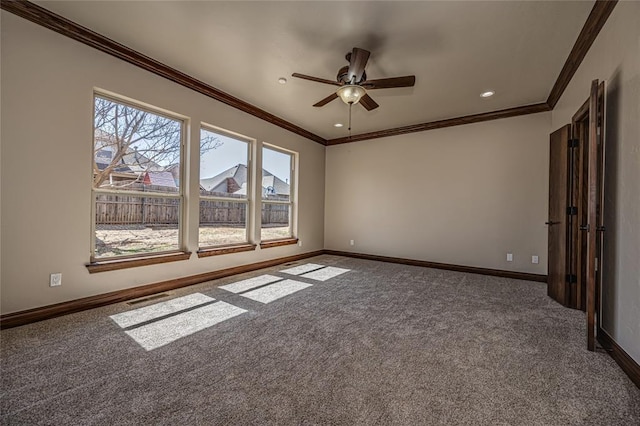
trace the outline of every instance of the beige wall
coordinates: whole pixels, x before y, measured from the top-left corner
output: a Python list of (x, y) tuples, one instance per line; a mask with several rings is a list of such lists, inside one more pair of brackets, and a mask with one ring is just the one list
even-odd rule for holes
[[(548, 169), (548, 138), (550, 126), (550, 112), (328, 147), (326, 160), (325, 248), (462, 265), (543, 274), (547, 271), (547, 231), (544, 223), (547, 217)], [(514, 262), (506, 262), (506, 252), (514, 253)], [(531, 263), (531, 255), (539, 255), (540, 264)], [(355, 246), (348, 245), (353, 238)]]
[[(2, 313), (8, 313), (131, 287), (323, 248), (324, 174), (324, 147), (149, 73), (8, 13), (2, 11), (1, 128), (2, 264), (1, 277)], [(205, 122), (298, 152), (300, 164), (299, 187), (299, 233), (303, 247), (287, 246), (252, 252), (198, 259), (195, 254), (187, 261), (89, 275), (84, 265), (89, 261), (90, 234), (92, 131), (92, 95), (94, 86), (190, 117), (190, 144), (197, 148), (199, 141), (199, 122)], [(198, 200), (194, 197), (188, 201), (190, 212), (188, 222), (197, 223)], [(62, 286), (54, 288), (47, 286), (51, 272), (63, 272)], [(193, 226), (188, 238), (188, 249), (197, 250), (196, 231)], [(194, 157), (189, 169), (197, 176), (198, 160)], [(190, 189), (197, 194), (198, 181), (193, 178)]]
[(640, 2), (619, 2), (588, 53), (554, 110), (552, 116), (553, 130), (570, 121), (572, 116), (588, 96), (592, 79), (606, 80), (606, 141), (607, 145), (605, 194), (605, 250), (603, 262), (603, 328), (640, 364)]

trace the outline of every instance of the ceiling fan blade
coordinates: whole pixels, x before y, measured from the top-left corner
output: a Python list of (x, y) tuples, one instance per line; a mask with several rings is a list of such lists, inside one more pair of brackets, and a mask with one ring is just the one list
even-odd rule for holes
[(370, 111), (379, 107), (379, 106), (368, 94), (364, 94), (366, 95), (362, 96), (359, 102), (367, 111)]
[(388, 78), (373, 80), (368, 80), (360, 85), (369, 90), (373, 89), (396, 88), (407, 87), (411, 87), (415, 85), (415, 76), (411, 75), (411, 76), (396, 77), (392, 78)]
[(353, 48), (350, 58), (350, 63), (348, 73), (349, 82), (358, 84), (362, 78), (368, 59), (370, 55), (370, 52), (366, 50), (358, 48)]
[(341, 84), (335, 81), (320, 78), (301, 74), (297, 73), (293, 73), (292, 76), (298, 78), (312, 81), (327, 84), (338, 86), (341, 86)]
[(337, 98), (338, 98), (338, 96), (335, 92), (330, 95), (313, 105), (315, 107), (321, 107), (332, 101)]

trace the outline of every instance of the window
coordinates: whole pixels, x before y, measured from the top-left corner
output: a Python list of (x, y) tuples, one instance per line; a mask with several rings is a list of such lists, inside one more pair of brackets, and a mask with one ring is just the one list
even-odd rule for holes
[(251, 142), (212, 128), (202, 128), (200, 134), (200, 172), (199, 247), (203, 248), (244, 243), (248, 243), (247, 219), (249, 213), (249, 203), (251, 191), (250, 152)]
[(262, 150), (262, 187), (261, 240), (266, 241), (293, 237), (294, 231), (292, 222), (294, 201), (294, 154), (272, 146), (265, 145)]
[(91, 261), (181, 250), (182, 244), (181, 222), (183, 207), (183, 192), (181, 184), (181, 168), (184, 125), (182, 120), (145, 107), (137, 106), (99, 94), (94, 94), (93, 190), (93, 209)]

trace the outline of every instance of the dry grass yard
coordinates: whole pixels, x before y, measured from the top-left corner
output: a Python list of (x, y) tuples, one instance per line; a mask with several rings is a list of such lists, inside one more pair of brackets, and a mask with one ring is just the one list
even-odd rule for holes
[[(170, 227), (154, 228), (141, 225), (99, 225), (96, 231), (96, 256), (101, 257), (131, 255), (146, 252), (159, 252), (179, 249), (178, 234), (178, 227)], [(246, 241), (245, 228), (219, 227), (205, 227), (199, 229), (199, 239), (201, 246), (207, 246), (232, 244)], [(289, 227), (262, 228), (262, 241), (289, 237)]]

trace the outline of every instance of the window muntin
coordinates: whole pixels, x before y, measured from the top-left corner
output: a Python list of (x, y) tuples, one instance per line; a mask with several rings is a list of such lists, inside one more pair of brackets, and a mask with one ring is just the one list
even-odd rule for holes
[(261, 240), (265, 241), (277, 239), (290, 238), (294, 235), (292, 217), (293, 219), (294, 177), (294, 154), (269, 145), (262, 148), (262, 175), (261, 179), (262, 187), (261, 231)]
[(248, 219), (250, 211), (249, 206), (251, 190), (251, 175), (250, 154), (251, 142), (242, 138), (211, 127), (202, 127), (200, 137), (200, 168), (199, 247), (203, 248), (242, 243), (248, 242)]
[(94, 94), (94, 115), (93, 170), (92, 177), (93, 199), (91, 260), (125, 257), (181, 250), (182, 245), (181, 221), (183, 206), (183, 193), (181, 185), (181, 170), (184, 124), (182, 120), (151, 109), (99, 94)]

